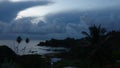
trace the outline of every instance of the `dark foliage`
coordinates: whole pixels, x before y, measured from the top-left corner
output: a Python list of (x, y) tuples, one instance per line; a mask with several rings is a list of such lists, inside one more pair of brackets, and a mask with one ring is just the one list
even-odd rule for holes
[(22, 39), (19, 35), (16, 40), (18, 43), (21, 43)]
[[(74, 39), (71, 39), (75, 41), (74, 42), (70, 41), (68, 43), (73, 45), (67, 45), (70, 46), (71, 50), (68, 52), (57, 54), (57, 56), (67, 59), (77, 59), (81, 60), (85, 59), (86, 61), (88, 58), (88, 61), (93, 61), (93, 63), (98, 63), (102, 64), (111, 63), (115, 62), (116, 60), (120, 60), (120, 53), (119, 55), (120, 51), (120, 32), (118, 31), (106, 32), (106, 31), (103, 27), (102, 29), (99, 25), (98, 27), (94, 25), (95, 26), (90, 27), (90, 33), (84, 32), (82, 33), (86, 35), (86, 37), (78, 40)], [(45, 45), (49, 43), (52, 43), (48, 45), (46, 46), (53, 46), (55, 44), (56, 40), (55, 40), (53, 45), (53, 40), (49, 40), (51, 41), (47, 41), (40, 44), (41, 45)], [(65, 41), (70, 39), (68, 39), (62, 40), (63, 44), (62, 42), (63, 46), (64, 47), (66, 47), (67, 42)], [(57, 47), (57, 45), (62, 46), (62, 45), (60, 45), (58, 44), (60, 43), (56, 44)]]
[(25, 42), (28, 43), (30, 42), (30, 39), (28, 38), (26, 38)]
[(79, 39), (75, 40), (74, 38), (67, 38), (63, 40), (52, 39), (48, 41), (42, 42), (39, 43), (38, 46), (43, 46), (56, 47), (62, 47), (71, 48), (77, 45), (78, 45), (80, 40)]
[(41, 55), (22, 55), (24, 56), (19, 56), (17, 57), (15, 62), (21, 66), (23, 68), (50, 68), (50, 64), (49, 60), (42, 58), (41, 59)]
[(94, 26), (89, 27), (89, 32), (82, 31), (82, 34), (86, 36), (87, 37), (87, 41), (88, 41), (92, 44), (90, 45), (95, 45), (101, 43), (101, 41), (105, 39), (105, 37), (104, 37), (106, 34), (106, 29), (101, 27), (102, 26), (98, 26), (92, 25)]
[(7, 61), (6, 64), (12, 64), (12, 62), (18, 65), (19, 65), (20, 68), (50, 68), (50, 63), (49, 59), (45, 58), (42, 58), (41, 55), (35, 55), (37, 54), (31, 55), (24, 55), (22, 56), (18, 55), (8, 47), (6, 46), (0, 46), (0, 66), (1, 68), (1, 64), (5, 64), (4, 61)]
[(9, 60), (13, 59), (17, 56), (15, 52), (8, 47), (6, 46), (0, 46), (0, 63), (4, 61), (5, 59)]
[[(68, 51), (62, 52), (58, 54), (53, 54), (53, 57), (65, 58), (63, 59), (68, 60), (72, 60), (72, 62), (76, 62), (71, 64), (73, 64), (73, 65), (77, 63), (78, 67), (79, 68), (79, 63), (80, 65), (81, 63), (80, 67), (86, 65), (88, 67), (92, 68), (91, 67), (91, 65), (94, 66), (96, 66), (97, 63), (100, 68), (105, 68), (104, 67), (104, 65), (109, 64), (109, 65), (112, 64), (116, 65), (115, 62), (116, 60), (120, 60), (120, 31), (116, 31), (106, 32), (106, 29), (102, 28), (100, 27), (102, 26), (95, 26), (95, 25), (89, 28), (90, 31), (88, 32), (84, 32), (84, 31), (81, 33), (87, 36), (81, 39), (67, 38), (63, 40), (52, 39), (48, 41), (42, 42), (39, 43), (38, 46), (42, 46), (57, 47), (65, 47), (71, 49)], [(46, 58), (41, 58), (41, 55), (25, 55), (21, 56), (17, 55), (9, 48), (5, 46), (1, 46), (0, 49), (0, 63), (2, 63), (2, 60), (7, 59), (13, 60), (16, 63), (20, 65), (20, 67), (25, 68), (51, 68), (50, 62), (51, 61)], [(19, 36), (17, 39), (17, 41), (19, 44), (22, 40), (23, 39)], [(26, 38), (26, 43), (29, 43), (29, 38)], [(52, 55), (51, 53), (49, 56), (50, 59), (50, 55)], [(88, 66), (87, 65), (88, 63), (90, 65)], [(74, 60), (77, 60), (77, 62), (75, 61)], [(117, 67), (119, 68), (119, 66)], [(116, 68), (115, 66), (114, 68)], [(64, 63), (64, 60), (63, 61)], [(103, 64), (103, 67), (102, 66)]]

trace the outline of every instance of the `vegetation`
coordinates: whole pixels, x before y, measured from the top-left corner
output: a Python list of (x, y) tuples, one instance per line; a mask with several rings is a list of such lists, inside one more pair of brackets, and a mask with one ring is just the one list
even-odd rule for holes
[(45, 58), (41, 58), (41, 55), (38, 55), (34, 54), (32, 55), (26, 55), (18, 56), (15, 60), (15, 62), (21, 66), (23, 67), (21, 68), (50, 68), (50, 64), (49, 60)]
[(19, 53), (19, 44), (21, 43), (22, 39), (19, 35), (16, 40), (18, 44), (17, 48), (16, 46), (17, 51), (15, 52)]
[[(71, 66), (79, 68), (120, 68), (120, 45), (120, 31), (115, 31), (107, 32), (107, 30), (106, 29), (101, 27), (102, 26), (98, 26), (92, 25), (94, 26), (89, 27), (89, 32), (82, 31), (82, 34), (86, 36), (85, 37), (80, 39), (69, 38), (63, 39), (65, 40), (60, 40), (54, 39), (48, 40), (44, 42), (41, 42), (37, 45), (40, 46), (58, 47), (63, 47), (71, 49), (69, 50), (68, 51), (59, 53), (51, 54), (44, 55), (44, 58), (42, 58), (42, 55), (35, 55), (37, 54), (29, 55), (23, 55), (21, 56), (17, 54), (8, 47), (4, 46), (0, 46), (0, 68), (35, 68), (51, 68), (50, 58), (54, 57), (58, 57), (63, 59), (62, 60), (54, 63), (53, 68), (61, 68), (69, 66)], [(18, 42), (19, 45), (21, 43), (22, 39), (20, 36), (15, 40)], [(25, 41), (27, 43), (29, 43), (29, 38), (26, 38)]]
[(28, 43), (30, 42), (30, 39), (28, 38), (26, 38), (25, 42)]
[(33, 67), (38, 68), (50, 68), (50, 63), (49, 59), (45, 58), (41, 58), (43, 57), (40, 55), (35, 55), (37, 54), (31, 55), (23, 55), (21, 56), (14, 53), (11, 49), (6, 46), (0, 46), (0, 68), (35, 68)]
[[(46, 58), (42, 58), (42, 56), (40, 55), (35, 54), (31, 55), (27, 54), (29, 55), (21, 55), (17, 54), (10, 48), (5, 45), (1, 46), (0, 47), (0, 68), (35, 68), (33, 67), (38, 68), (50, 68), (51, 66), (50, 64), (50, 60)], [(15, 40), (19, 43), (17, 44), (20, 44), (22, 40), (22, 38), (20, 36)], [(29, 43), (30, 39), (29, 41), (29, 38), (26, 38), (25, 42), (28, 43)], [(20, 48), (18, 47), (19, 45), (18, 45), (17, 48)]]
[(70, 48), (74, 46), (72, 45), (77, 45), (79, 42), (79, 40), (75, 40), (74, 38), (67, 38), (63, 40), (52, 39), (48, 41), (42, 42), (39, 43), (38, 46), (43, 46), (56, 47), (63, 47)]
[(17, 64), (13, 61), (4, 60), (4, 62), (0, 64), (0, 68), (21, 68), (20, 65)]
[[(60, 62), (57, 64), (58, 66), (55, 68), (59, 67), (59, 65), (59, 63), (61, 67), (62, 66), (66, 66), (65, 63), (67, 64), (67, 62), (64, 60), (68, 60), (68, 65), (69, 64), (74, 66), (74, 62), (78, 62), (80, 66), (81, 68), (85, 68), (84, 67), (83, 65), (90, 63), (89, 65), (86, 65), (90, 67), (91, 64), (93, 64), (92, 68), (97, 65), (97, 66), (99, 66), (94, 68), (100, 68), (102, 66), (103, 66), (116, 63), (117, 60), (120, 60), (120, 48), (119, 50), (120, 46), (119, 47), (120, 43), (120, 33), (119, 31), (115, 31), (107, 32), (108, 31), (104, 28), (103, 28), (100, 26), (92, 25), (94, 26), (89, 27), (89, 32), (87, 32), (83, 31), (82, 34), (86, 36), (85, 37), (81, 39), (77, 39), (69, 38), (62, 40), (52, 39), (48, 41), (44, 42), (41, 42), (37, 45), (40, 46), (45, 46), (58, 47), (62, 46), (63, 47), (70, 48), (72, 49), (68, 52), (61, 53), (57, 54), (54, 55), (58, 57), (64, 58), (63, 62)], [(80, 64), (82, 63), (80, 62), (84, 62), (84, 64)], [(75, 65), (76, 67), (80, 67), (77, 65)], [(72, 61), (74, 60), (76, 60), (76, 61)], [(80, 61), (77, 61), (78, 59)], [(71, 61), (69, 61), (70, 59)], [(82, 65), (83, 67), (81, 67)]]
[(18, 43), (19, 45), (21, 43), (22, 39), (19, 35), (16, 40)]
[(89, 45), (90, 50), (87, 56), (87, 57), (96, 61), (97, 60), (102, 63), (106, 62), (107, 61), (112, 61), (112, 57), (111, 50), (113, 49), (110, 49), (110, 46), (105, 45), (105, 41), (106, 43), (107, 41), (108, 40), (110, 36), (108, 36), (106, 35), (106, 31), (103, 27), (102, 29), (101, 26), (98, 26), (98, 27), (94, 25), (95, 26), (89, 27), (89, 33), (85, 32), (81, 32), (85, 35), (86, 35), (87, 39), (86, 39), (89, 43), (90, 41), (90, 47)]
[(3, 45), (4, 46), (0, 46), (0, 65), (5, 59), (9, 60), (13, 59), (12, 60), (16, 57), (16, 53), (8, 47)]

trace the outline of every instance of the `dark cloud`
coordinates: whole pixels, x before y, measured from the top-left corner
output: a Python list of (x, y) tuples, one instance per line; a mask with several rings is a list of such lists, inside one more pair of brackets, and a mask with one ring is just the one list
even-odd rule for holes
[(20, 11), (33, 6), (42, 5), (46, 5), (50, 3), (51, 2), (46, 0), (44, 1), (32, 1), (18, 2), (14, 2), (6, 1), (0, 2), (0, 21), (9, 22), (13, 20), (16, 16), (19, 11), (20, 13)]
[(83, 19), (86, 24), (91, 25), (95, 25), (93, 24), (100, 25), (101, 25), (101, 26), (106, 28), (106, 29), (110, 31), (113, 30), (120, 30), (120, 26), (119, 28), (120, 24), (119, 21), (120, 23), (120, 12), (119, 14), (120, 10), (119, 8), (111, 8), (113, 9), (108, 9), (100, 10), (96, 11), (98, 10), (94, 11), (90, 11), (84, 14), (81, 18), (82, 19)]
[[(14, 38), (19, 35), (21, 35), (25, 37), (28, 36), (33, 39), (43, 39), (47, 40), (45, 39), (55, 38), (62, 39), (68, 37), (81, 38), (82, 36), (81, 31), (88, 31), (88, 26), (95, 24), (98, 25), (102, 24), (101, 25), (101, 26), (107, 28), (107, 30), (120, 30), (119, 25), (120, 27), (120, 16), (119, 12), (120, 10), (110, 10), (106, 9), (108, 10), (91, 11), (82, 12), (68, 11), (57, 13), (49, 14), (44, 17), (44, 20), (39, 20), (39, 21), (34, 23), (33, 20), (38, 18), (39, 19), (38, 17), (33, 17), (23, 18), (16, 20), (9, 24), (6, 24), (1, 22), (0, 25), (1, 26), (0, 30), (1, 34), (0, 37), (8, 38), (10, 37), (7, 37), (11, 35)], [(7, 36), (5, 36), (6, 34)], [(35, 24), (36, 23), (38, 24)]]
[[(15, 34), (19, 34), (23, 35), (23, 34), (27, 36), (27, 35), (34, 38), (39, 39), (46, 39), (55, 38), (62, 39), (67, 37), (71, 37), (78, 38), (83, 37), (80, 35), (81, 31), (87, 30), (87, 26), (86, 28), (87, 25), (81, 22), (80, 21), (80, 15), (79, 15), (76, 13), (72, 13), (72, 16), (71, 14), (70, 16), (71, 12), (67, 13), (59, 13), (46, 16), (44, 21), (41, 21), (41, 20), (37, 23), (39, 24), (34, 24), (33, 25), (32, 20), (36, 19), (33, 17), (24, 18), (14, 21), (7, 27), (9, 29), (2, 31), (5, 32), (7, 33), (5, 34), (9, 33), (7, 34), (11, 33), (10, 34), (12, 33), (13, 35)], [(72, 18), (73, 17), (75, 18)]]

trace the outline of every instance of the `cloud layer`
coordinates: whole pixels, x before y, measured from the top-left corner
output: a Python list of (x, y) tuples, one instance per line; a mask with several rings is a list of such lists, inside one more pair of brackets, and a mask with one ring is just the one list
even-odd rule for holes
[(42, 1), (33, 1), (19, 2), (12, 2), (8, 0), (3, 1), (5, 0), (2, 1), (2, 0), (0, 2), (0, 21), (9, 22), (13, 20), (17, 15), (18, 11), (19, 13), (20, 11), (33, 6), (42, 5), (40, 6), (45, 5), (46, 5), (50, 3), (51, 2), (46, 0)]
[(49, 39), (53, 38), (62, 39), (68, 37), (81, 38), (82, 36), (81, 31), (88, 31), (88, 26), (93, 25), (93, 24), (100, 25), (101, 23), (102, 27), (108, 28), (106, 29), (109, 30), (120, 30), (119, 25), (120, 27), (120, 13), (119, 15), (120, 10), (118, 9), (106, 9), (108, 10), (90, 11), (83, 12), (75, 11), (69, 11), (57, 13), (49, 14), (44, 17), (44, 19), (40, 19), (43, 17), (29, 17), (23, 18), (16, 20), (15, 20), (8, 24), (6, 23), (0, 22), (0, 38), (10, 38), (14, 39), (19, 35), (23, 36), (24, 37), (29, 37), (33, 39)]
[[(68, 12), (67, 14), (65, 13), (57, 13), (59, 14), (54, 14), (46, 16), (44, 20), (39, 20), (37, 24), (36, 22), (36, 24), (32, 21), (38, 17), (29, 17), (16, 20), (9, 24), (1, 23), (0, 25), (3, 26), (1, 30), (1, 34), (7, 34), (16, 35), (13, 38), (19, 35), (34, 37), (33, 40), (34, 38), (37, 39), (46, 39), (55, 38), (62, 39), (67, 37), (71, 37), (78, 38), (83, 37), (80, 35), (81, 31), (87, 30), (87, 26), (86, 28), (87, 25), (81, 22), (80, 21), (80, 16), (75, 13), (74, 13), (71, 15), (70, 16)], [(75, 17), (72, 19), (70, 18)], [(0, 36), (4, 37), (1, 35), (0, 35)]]

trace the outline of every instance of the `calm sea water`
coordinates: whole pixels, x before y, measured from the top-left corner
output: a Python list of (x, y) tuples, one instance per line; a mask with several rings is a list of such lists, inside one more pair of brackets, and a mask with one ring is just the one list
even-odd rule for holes
[[(43, 55), (41, 54), (53, 53), (53, 51), (49, 51), (46, 49), (50, 49), (50, 47), (41, 46), (37, 46), (37, 44), (42, 40), (32, 40), (28, 43), (27, 43), (24, 41), (23, 41), (19, 44), (14, 40), (0, 40), (0, 46), (5, 45), (9, 47), (17, 53), (20, 54), (20, 55), (25, 54), (39, 54)], [(17, 52), (16, 47), (19, 46), (19, 48), (18, 52)]]

